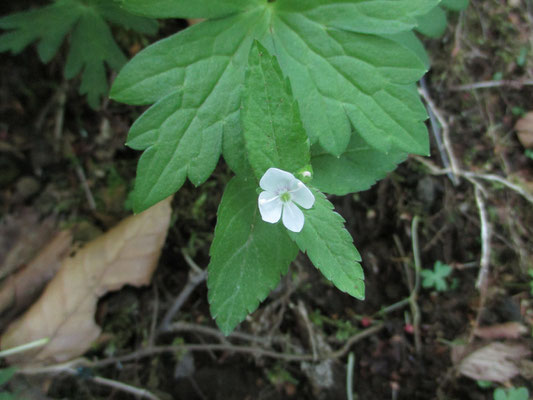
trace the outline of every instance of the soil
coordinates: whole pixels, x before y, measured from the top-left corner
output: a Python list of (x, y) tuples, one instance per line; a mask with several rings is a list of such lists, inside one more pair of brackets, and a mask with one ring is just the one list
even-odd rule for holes
[[(177, 321), (194, 325), (192, 330), (160, 334), (156, 345), (217, 343), (262, 348), (274, 352), (274, 356), (252, 354), (232, 349), (166, 352), (98, 368), (80, 368), (77, 375), (19, 376), (12, 383), (33, 398), (74, 399), (132, 399), (136, 396), (95, 383), (92, 377), (99, 376), (147, 390), (162, 399), (212, 400), (345, 399), (349, 352), (354, 355), (353, 399), (492, 399), (496, 383), (488, 387), (460, 374), (460, 364), (451, 360), (452, 349), (462, 342), (470, 350), (492, 341), (519, 342), (531, 347), (533, 314), (529, 271), (533, 266), (533, 208), (524, 197), (498, 182), (461, 176), (456, 183), (448, 174), (432, 171), (418, 158), (411, 158), (368, 191), (345, 197), (331, 197), (362, 255), (366, 279), (366, 301), (358, 301), (337, 290), (318, 273), (304, 255), (300, 255), (280, 285), (237, 330), (255, 338), (222, 337), (200, 331), (197, 326), (217, 329), (209, 314), (205, 282), (197, 286), (178, 313)], [(40, 64), (34, 47), (15, 55), (2, 53), (0, 67), (0, 218), (15, 217), (31, 207), (43, 218), (53, 215), (61, 226), (76, 226), (76, 240), (86, 241), (111, 227), (129, 214), (127, 193), (131, 190), (139, 153), (124, 146), (127, 130), (143, 109), (106, 101), (98, 111), (91, 110), (77, 91), (77, 81), (63, 82), (64, 49), (49, 65)], [(533, 76), (533, 63), (529, 56), (522, 62), (519, 55), (533, 52), (533, 7), (530, 0), (472, 0), (467, 12), (449, 14), (449, 27), (441, 39), (424, 39), (433, 64), (424, 81), (430, 98), (449, 127), (449, 137), (459, 168), (473, 174), (495, 174), (532, 192), (533, 188), (533, 158), (519, 141), (513, 127), (525, 112), (532, 111), (533, 86), (515, 83)], [(187, 283), (190, 267), (184, 253), (205, 269), (221, 194), (231, 174), (222, 160), (211, 179), (199, 188), (187, 183), (175, 197), (173, 221), (152, 286), (140, 289), (126, 287), (101, 299), (96, 318), (105, 331), (102, 337), (86, 357), (94, 361), (129, 354), (145, 346), (153, 336), (153, 318), (160, 322)], [(407, 302), (416, 278), (414, 247), (420, 251), (420, 267), (432, 270), (437, 260), (453, 268), (444, 292), (422, 286), (413, 302)], [(479, 339), (473, 336), (475, 328), (517, 321), (528, 331), (519, 338)], [(328, 361), (286, 361), (280, 354), (328, 354), (341, 348), (348, 339), (375, 326), (381, 327)], [(481, 194), (492, 234), (488, 243), (482, 240), (477, 184), (486, 192)], [(476, 288), (483, 248), (491, 247), (487, 288)], [(0, 3), (0, 16), (46, 3), (27, 0)], [(164, 22), (159, 37), (164, 37), (186, 26), (186, 21)], [(433, 134), (430, 162), (438, 168), (446, 168)], [(533, 388), (525, 372), (504, 383), (508, 386)], [(460, 85), (503, 79), (502, 83), (493, 88), (461, 89)], [(80, 166), (97, 207), (92, 209), (75, 166)], [(63, 109), (58, 105), (57, 94), (64, 90), (67, 100)], [(64, 112), (62, 129), (57, 130), (58, 111)]]

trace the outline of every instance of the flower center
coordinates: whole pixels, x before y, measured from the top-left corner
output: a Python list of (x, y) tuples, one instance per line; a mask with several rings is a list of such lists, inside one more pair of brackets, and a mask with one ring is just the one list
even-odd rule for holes
[(290, 202), (292, 197), (291, 194), (289, 192), (285, 192), (280, 195), (280, 197), (281, 201), (285, 203)]

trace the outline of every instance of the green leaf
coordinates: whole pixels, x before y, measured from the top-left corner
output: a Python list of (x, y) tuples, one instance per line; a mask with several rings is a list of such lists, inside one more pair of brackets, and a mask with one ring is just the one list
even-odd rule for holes
[(258, 179), (260, 179), (268, 168), (275, 167), (294, 173), (310, 163), (310, 150), (309, 141), (301, 122), (298, 104), (293, 98), (290, 83), (285, 79), (277, 61), (257, 40), (251, 48), (245, 82), (245, 90), (243, 96), (243, 106), (241, 117), (248, 157)]
[(191, 0), (187, 1), (181, 0), (121, 0), (123, 7), (133, 13), (156, 18), (218, 18), (246, 10), (255, 6), (260, 3), (260, 0), (226, 0), (222, 1), (204, 0)]
[(430, 66), (430, 61), (429, 56), (425, 49), (423, 44), (413, 31), (409, 31), (390, 35), (382, 35), (386, 38), (392, 40), (409, 49), (414, 52), (423, 63), (428, 70)]
[(442, 0), (440, 4), (443, 7), (453, 11), (461, 11), (467, 8), (469, 4), (469, 0)]
[(125, 10), (118, 5), (118, 0), (88, 0), (93, 3), (96, 10), (104, 19), (114, 24), (119, 25), (127, 29), (137, 31), (137, 32), (149, 35), (154, 35), (158, 29), (158, 24), (156, 20), (137, 16), (125, 11)]
[(108, 91), (105, 62), (114, 70), (118, 70), (127, 62), (126, 58), (114, 40), (110, 29), (103, 18), (92, 9), (88, 9), (81, 16), (73, 31), (70, 50), (65, 68), (65, 78), (72, 79), (82, 71), (81, 85), (79, 90), (80, 94), (87, 94), (88, 103), (93, 108), (97, 108), (101, 97), (106, 95)]
[(26, 47), (34, 42), (38, 41), (37, 47), (39, 56), (42, 62), (46, 63), (50, 61), (57, 52), (66, 35), (71, 29), (81, 15), (83, 11), (78, 1), (74, 0), (59, 0), (49, 6), (38, 9), (13, 14), (0, 18), (0, 28), (9, 31), (0, 35), (0, 52), (10, 51), (16, 54), (19, 53)]
[(364, 300), (364, 274), (360, 264), (361, 258), (357, 250), (353, 244), (353, 240), (348, 232), (344, 227), (344, 219), (333, 210), (333, 206), (321, 192), (314, 190), (315, 204), (310, 210), (303, 210), (305, 218), (304, 227), (300, 233), (287, 232), (296, 243), (302, 252), (306, 252), (312, 262), (322, 273), (328, 279), (339, 289), (359, 299)]
[[(135, 149), (147, 149), (139, 162), (135, 190), (134, 211), (139, 212), (172, 194), (180, 188), (187, 176), (196, 185), (201, 184), (210, 176), (218, 161), (222, 147), (223, 135), (227, 136), (225, 152), (239, 154), (242, 134), (238, 122), (242, 87), (248, 55), (255, 31), (260, 34), (268, 28), (262, 11), (234, 16), (224, 19), (201, 23), (146, 48), (121, 71), (112, 88), (111, 95), (114, 99), (133, 104), (143, 104), (157, 102), (132, 126), (127, 143)], [(243, 170), (245, 162), (239, 159), (229, 165)]]
[(11, 368), (13, 367), (9, 368), (0, 369), (0, 386), (5, 384), (6, 383), (12, 378), (16, 371), (16, 368)]
[(348, 145), (353, 127), (369, 144), (386, 152), (393, 148), (398, 148), (407, 153), (428, 154), (428, 136), (424, 121), (427, 117), (425, 111), (421, 113), (422, 106), (415, 86), (410, 84), (419, 79), (426, 70), (426, 66), (413, 51), (395, 41), (378, 36), (329, 29), (299, 13), (279, 12), (273, 16), (272, 25), (274, 43), (282, 70), (290, 79), (295, 96), (299, 103), (304, 126), (312, 142), (318, 141), (325, 150), (336, 156), (342, 154)]
[(312, 163), (314, 172), (313, 185), (323, 192), (338, 195), (343, 195), (365, 190), (372, 186), (376, 181), (383, 178), (407, 157), (405, 153), (395, 151), (388, 154), (380, 151), (366, 143), (358, 134), (353, 135), (346, 151), (339, 157), (334, 157), (323, 150), (318, 146), (314, 146), (313, 151)]
[(439, 7), (435, 7), (426, 14), (417, 18), (418, 21), (417, 30), (424, 35), (433, 38), (437, 38), (443, 35), (446, 30), (447, 24), (447, 20), (446, 13), (443, 9)]
[(423, 279), (422, 284), (423, 288), (434, 288), (438, 291), (444, 291), (448, 289), (446, 278), (451, 274), (452, 270), (450, 266), (439, 261), (434, 264), (434, 270), (425, 269), (421, 271), (421, 275)]
[[(354, 131), (370, 146), (384, 153), (408, 153), (427, 154), (429, 145), (425, 121), (427, 115), (414, 84), (427, 70), (427, 59), (414, 35), (403, 35), (415, 24), (411, 20), (436, 5), (438, 0), (409, 0), (283, 1), (267, 2), (249, 1), (243, 10), (241, 2), (224, 2), (224, 7), (236, 7), (232, 15), (202, 22), (151, 46), (140, 53), (121, 71), (112, 88), (112, 97), (116, 100), (132, 104), (154, 104), (150, 112), (161, 117), (151, 124), (147, 119), (133, 128), (128, 141), (131, 146), (148, 152), (141, 160), (139, 167), (141, 178), (136, 187), (136, 211), (140, 211), (176, 191), (187, 177), (196, 185), (205, 181), (215, 166), (221, 151), (230, 168), (238, 174), (248, 174), (250, 169), (240, 119), (240, 111), (248, 53), (255, 38), (279, 61), (283, 76), (288, 77), (294, 97), (298, 104), (303, 125), (311, 143), (317, 143), (331, 155), (340, 156), (345, 152)], [(355, 10), (366, 10), (372, 18), (382, 20), (366, 29), (357, 26), (350, 30), (340, 29), (344, 12), (354, 14)], [(205, 10), (206, 1), (198, 2), (196, 7), (177, 2), (157, 1), (158, 7), (171, 15), (188, 11), (208, 16), (210, 11)], [(222, 1), (213, 5), (212, 12), (224, 14)], [(398, 16), (403, 25), (392, 28), (387, 24)], [(192, 168), (197, 156), (196, 151), (202, 151), (205, 157)], [(195, 148), (187, 154), (183, 151), (185, 141)], [(378, 31), (382, 34), (356, 33), (356, 29), (366, 32)], [(388, 5), (399, 12), (391, 16)], [(140, 7), (143, 3), (129, 0)], [(181, 100), (172, 105), (175, 97)]]
[(226, 188), (219, 208), (215, 236), (210, 251), (211, 259), (208, 269), (208, 296), (212, 315), (223, 333), (227, 335), (250, 313), (256, 309), (259, 304), (279, 282), (282, 275), (286, 273), (289, 265), (297, 255), (298, 249), (287, 236), (286, 229), (280, 224), (269, 224), (261, 220), (257, 204), (256, 182), (252, 179), (233, 178)]
[(0, 28), (10, 30), (0, 36), (0, 52), (7, 51), (18, 53), (31, 43), (38, 41), (37, 49), (42, 62), (49, 62), (55, 55), (68, 33), (72, 32), (69, 51), (65, 68), (65, 77), (70, 80), (81, 72), (82, 76), (79, 92), (87, 95), (89, 105), (94, 108), (98, 106), (101, 97), (107, 94), (108, 89), (105, 65), (117, 71), (126, 63), (126, 58), (114, 40), (106, 20), (143, 33), (155, 33), (157, 29), (157, 22), (129, 14), (119, 8), (112, 0), (58, 0), (49, 6), (0, 18)]
[(501, 388), (497, 388), (494, 392), (493, 395), (493, 399), (496, 400), (508, 400), (507, 394), (506, 394), (505, 390)]
[(416, 26), (415, 16), (425, 13), (438, 4), (440, 0), (354, 0), (342, 1), (320, 0), (297, 0), (295, 1), (277, 1), (272, 5), (280, 11), (296, 12), (300, 13), (313, 22), (322, 25), (360, 33), (379, 34), (391, 34), (410, 30)]

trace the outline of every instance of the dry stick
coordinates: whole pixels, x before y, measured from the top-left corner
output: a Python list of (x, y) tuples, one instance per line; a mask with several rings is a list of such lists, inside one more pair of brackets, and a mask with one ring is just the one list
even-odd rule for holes
[[(158, 346), (139, 350), (123, 356), (115, 357), (111, 357), (103, 360), (91, 361), (82, 358), (71, 361), (67, 363), (45, 367), (29, 367), (20, 369), (18, 372), (30, 375), (60, 372), (67, 368), (85, 367), (90, 368), (99, 368), (108, 366), (113, 364), (136, 360), (157, 354), (168, 353), (175, 353), (181, 351), (223, 351), (248, 354), (295, 362), (304, 361), (313, 361), (315, 357), (311, 354), (298, 354), (284, 353), (248, 346), (243, 346), (220, 344), (186, 344), (182, 345)], [(335, 351), (319, 356), (319, 361), (331, 359), (337, 359), (343, 357), (350, 349), (354, 344), (382, 330), (385, 326), (383, 322), (362, 331), (348, 339), (342, 347)]]
[[(423, 81), (421, 81), (422, 86), (417, 90), (426, 102), (430, 117), (434, 116), (437, 118), (438, 122), (442, 128), (442, 138), (444, 147), (446, 150), (447, 157), (443, 157), (441, 152), (442, 161), (447, 168), (448, 161), (449, 159), (450, 168), (447, 173), (449, 176), (451, 173), (450, 179), (456, 187), (459, 183), (457, 177), (459, 169), (457, 161), (450, 139), (450, 128), (446, 120), (431, 97)], [(438, 138), (440, 137), (440, 132), (438, 126), (432, 117), (431, 122), (437, 143), (439, 148)]]
[(160, 326), (157, 331), (159, 333), (166, 332), (173, 319), (190, 296), (196, 287), (206, 279), (207, 275), (207, 271), (202, 269), (185, 253), (183, 253), (185, 260), (191, 268), (188, 276), (188, 280), (186, 285), (174, 302), (171, 308), (167, 312)]
[[(533, 195), (520, 186), (515, 184), (500, 176), (492, 174), (483, 174), (466, 171), (458, 170), (457, 172), (459, 176), (461, 176), (471, 181), (473, 179), (477, 179), (500, 183), (513, 191), (519, 194), (525, 199), (529, 202), (533, 204)], [(451, 171), (450, 170), (442, 169), (435, 165), (430, 161), (418, 156), (410, 156), (414, 159), (427, 167), (430, 171), (432, 175), (444, 175)]]
[[(384, 310), (380, 311), (380, 314), (394, 310), (409, 304), (411, 309), (411, 313), (413, 317), (413, 333), (415, 341), (415, 348), (418, 356), (420, 356), (422, 351), (422, 345), (420, 333), (420, 326), (421, 314), (417, 302), (420, 285), (420, 277), (421, 265), (419, 249), (418, 234), (418, 229), (419, 217), (415, 216), (413, 219), (411, 228), (412, 234), (412, 244), (414, 256), (415, 279), (414, 284), (410, 275), (409, 266), (408, 262), (403, 262), (410, 292), (410, 296), (388, 307)], [(394, 235), (393, 237), (401, 257), (405, 260), (407, 258), (400, 241), (397, 235)]]
[(422, 352), (422, 345), (420, 333), (420, 328), (421, 314), (417, 303), (417, 299), (420, 287), (420, 279), (421, 263), (418, 238), (418, 230), (419, 216), (414, 216), (411, 227), (413, 255), (414, 256), (415, 276), (415, 283), (410, 296), (410, 301), (411, 311), (413, 315), (413, 326), (415, 342), (415, 347), (418, 355), (420, 356)]
[[(420, 81), (419, 93), (423, 96), (427, 104), (427, 110), (430, 118), (431, 130), (434, 136), (440, 156), (445, 168), (449, 168), (451, 163), (452, 172), (447, 174), (455, 187), (458, 185), (459, 181), (456, 174), (453, 171), (457, 170), (457, 165), (449, 138), (449, 127), (446, 120), (445, 120), (440, 112), (435, 105), (429, 94), (424, 77)], [(441, 135), (441, 126), (442, 128), (442, 136), (444, 136), (444, 144)]]
[(485, 203), (482, 194), (482, 189), (478, 182), (475, 186), (475, 194), (476, 204), (478, 208), (481, 225), (482, 253), (480, 263), (480, 269), (476, 283), (476, 286), (482, 293), (486, 291), (487, 281), (489, 270), (491, 250), (490, 242), (491, 240), (491, 228), (488, 219)]
[(61, 85), (58, 91), (58, 95), (57, 100), (58, 103), (57, 110), (55, 117), (54, 136), (54, 150), (56, 154), (59, 154), (61, 147), (61, 140), (63, 132), (64, 120), (66, 99), (67, 97), (68, 82), (64, 81)]
[[(146, 398), (152, 400), (160, 400), (159, 398), (147, 390), (139, 388), (120, 382), (97, 376), (90, 378), (93, 382), (128, 393), (141, 398)], [(74, 375), (77, 372), (74, 370)]]
[(76, 173), (79, 179), (85, 194), (88, 203), (91, 210), (96, 210), (96, 204), (93, 196), (87, 181), (86, 176), (83, 169), (79, 163), (76, 163), (75, 168)]
[(533, 85), (533, 79), (522, 79), (520, 80), (499, 80), (485, 81), (469, 84), (455, 86), (450, 89), (453, 91), (461, 91), (482, 89), (500, 87), (509, 87), (515, 89), (520, 89), (524, 86), (529, 86)]

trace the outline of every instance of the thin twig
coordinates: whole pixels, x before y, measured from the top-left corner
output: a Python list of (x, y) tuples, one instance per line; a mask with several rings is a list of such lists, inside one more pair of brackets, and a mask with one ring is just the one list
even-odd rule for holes
[(515, 89), (520, 89), (524, 86), (529, 86), (533, 85), (533, 79), (523, 79), (521, 80), (499, 80), (485, 81), (455, 86), (450, 88), (450, 90), (455, 91), (462, 91), (482, 89), (500, 87), (509, 87)]
[[(529, 202), (533, 204), (533, 195), (518, 185), (515, 184), (500, 176), (492, 174), (488, 174), (476, 173), (468, 171), (460, 170), (456, 171), (458, 175), (470, 180), (471, 179), (477, 179), (495, 182), (499, 183), (519, 194)], [(428, 160), (418, 156), (413, 156), (411, 157), (427, 167), (433, 175), (444, 175), (451, 171), (450, 170), (442, 169), (438, 167)]]
[[(458, 168), (457, 163), (449, 137), (449, 126), (446, 120), (443, 116), (441, 112), (436, 106), (429, 93), (424, 78), (421, 78), (420, 83), (419, 92), (427, 103), (427, 108), (430, 118), (430, 122), (440, 156), (445, 168), (451, 168), (451, 172), (447, 174), (455, 187), (458, 185), (459, 181), (455, 172)], [(442, 138), (441, 135), (441, 126), (442, 128)]]
[(420, 333), (421, 314), (417, 302), (418, 294), (420, 286), (421, 261), (420, 257), (418, 237), (418, 230), (419, 216), (414, 216), (411, 227), (412, 237), (412, 243), (415, 271), (415, 282), (410, 297), (410, 301), (411, 311), (413, 315), (413, 329), (415, 341), (415, 347), (418, 355), (420, 356), (422, 352), (422, 343)]
[(191, 269), (188, 275), (188, 280), (185, 286), (170, 308), (165, 315), (161, 324), (158, 329), (158, 333), (165, 332), (176, 315), (198, 285), (207, 279), (207, 271), (202, 269), (184, 252), (183, 253), (184, 257)]
[[(122, 391), (133, 395), (140, 398), (144, 398), (152, 400), (159, 400), (159, 398), (147, 390), (139, 388), (120, 382), (101, 377), (96, 376), (96, 377), (89, 378), (94, 382), (98, 384)], [(73, 372), (76, 373), (76, 371)]]
[[(447, 168), (449, 160), (450, 170), (447, 175), (450, 175), (450, 179), (455, 186), (459, 185), (459, 180), (457, 178), (457, 172), (459, 169), (457, 161), (450, 139), (450, 128), (448, 123), (431, 97), (423, 80), (421, 82), (421, 86), (418, 91), (425, 101), (431, 118), (432, 131), (435, 135), (435, 139), (437, 142), (437, 146), (441, 152), (442, 161), (446, 168)], [(435, 122), (433, 116), (437, 118), (438, 122), (442, 128), (442, 146), (440, 143), (440, 131), (437, 124)], [(440, 148), (443, 146), (446, 151), (446, 155), (443, 154)]]
[[(289, 362), (314, 361), (314, 356), (311, 354), (299, 354), (285, 353), (249, 346), (244, 346), (221, 344), (186, 344), (182, 345), (157, 346), (138, 350), (132, 353), (122, 356), (106, 358), (101, 360), (91, 361), (82, 358), (74, 360), (64, 364), (41, 367), (32, 367), (22, 368), (16, 372), (29, 375), (42, 374), (47, 374), (62, 371), (65, 367), (74, 368), (78, 367), (97, 368), (106, 367), (110, 365), (131, 361), (158, 354), (169, 353), (174, 353), (184, 351), (221, 351), (248, 354), (276, 359), (280, 359)], [(337, 359), (345, 356), (353, 345), (358, 342), (381, 331), (385, 326), (382, 322), (362, 331), (348, 339), (342, 347), (335, 351), (318, 356), (320, 361), (331, 359)]]
[(96, 203), (93, 196), (90, 188), (87, 181), (85, 173), (83, 169), (79, 163), (76, 163), (75, 168), (76, 173), (79, 179), (85, 194), (88, 203), (91, 210), (96, 210)]
[(347, 399), (349, 400), (353, 400), (353, 376), (355, 360), (354, 352), (350, 352), (348, 357), (347, 368), (346, 388), (347, 394)]
[(480, 263), (480, 269), (476, 283), (476, 286), (483, 294), (486, 290), (487, 280), (489, 272), (491, 249), (490, 243), (491, 239), (491, 228), (489, 223), (485, 204), (479, 183), (475, 187), (475, 197), (481, 223), (481, 241), (482, 253)]

